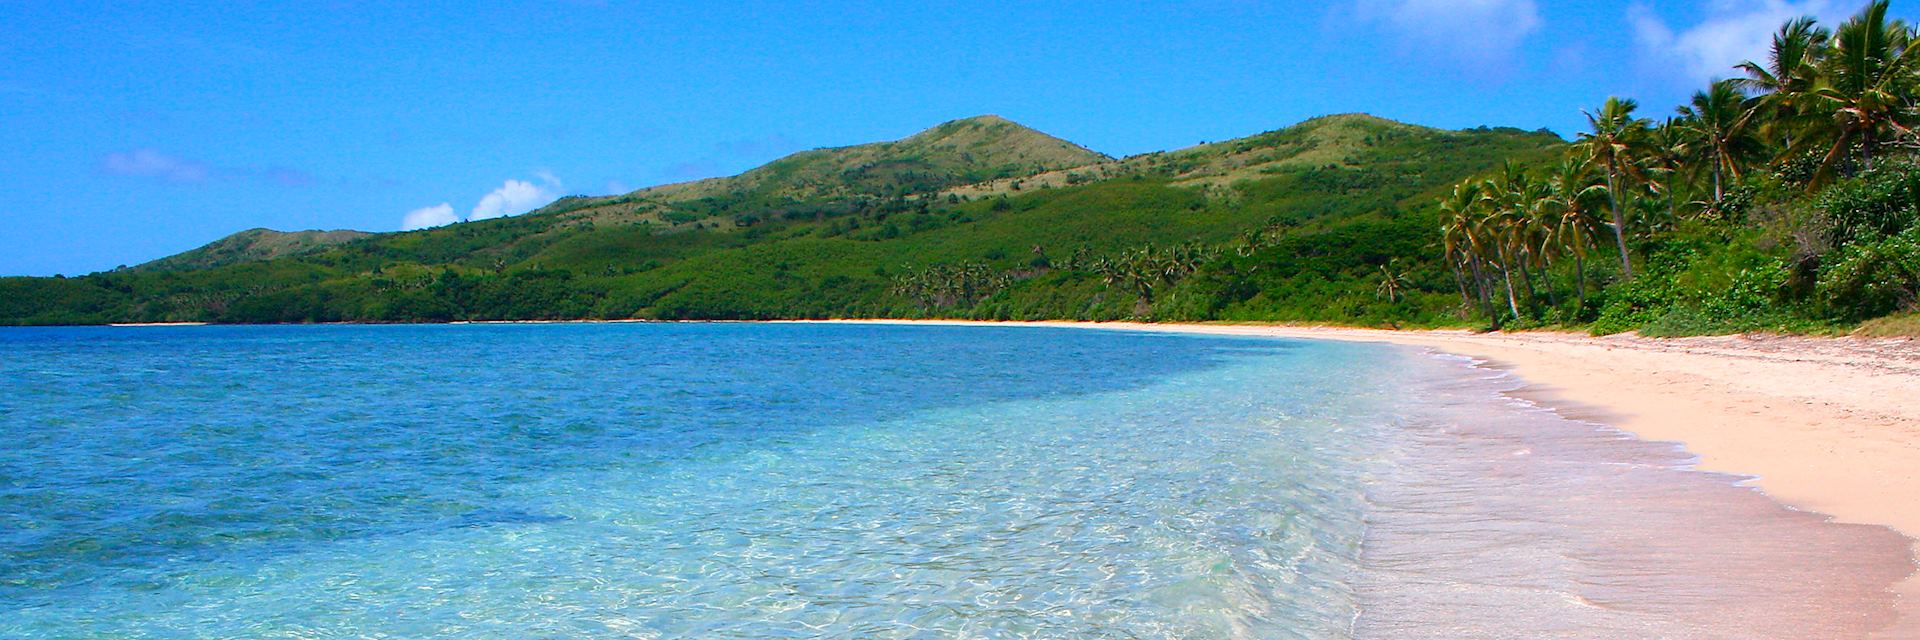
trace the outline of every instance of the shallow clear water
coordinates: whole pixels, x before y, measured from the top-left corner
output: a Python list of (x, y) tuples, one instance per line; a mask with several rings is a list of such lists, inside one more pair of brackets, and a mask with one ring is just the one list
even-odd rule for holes
[[(1349, 637), (1746, 637), (1791, 628), (1839, 638), (1884, 623), (1898, 537), (1784, 510), (1723, 477), (1676, 471), (1681, 454), (1515, 403), (1499, 394), (1509, 383), (1455, 361), (1380, 346), (1045, 329), (720, 324), (349, 327), (236, 327), (0, 330), (0, 637)], [(1754, 603), (1745, 621), (1712, 614), (1730, 603)], [(1778, 595), (1755, 590), (1782, 578), (1797, 581)]]

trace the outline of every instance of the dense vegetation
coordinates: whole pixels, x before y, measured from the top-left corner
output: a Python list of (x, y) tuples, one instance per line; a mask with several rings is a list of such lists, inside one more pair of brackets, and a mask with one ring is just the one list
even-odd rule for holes
[(1830, 32), (1808, 17), (1790, 21), (1775, 34), (1769, 60), (1739, 65), (1741, 77), (1715, 82), (1659, 122), (1638, 117), (1636, 102), (1613, 97), (1587, 115), (1591, 127), (1559, 162), (1532, 168), (1509, 165), (1494, 174), (1460, 183), (1441, 203), (1443, 248), (1462, 304), (1492, 323), (1585, 325), (1600, 333), (1637, 329), (1650, 334), (1829, 329), (1913, 309), (1920, 286), (1920, 173), (1914, 172), (1916, 101), (1920, 87), (1912, 27), (1887, 18), (1888, 3), (1881, 0)]
[(567, 197), (531, 214), (404, 233), (302, 240), (294, 250), (248, 253), (231, 242), (167, 261), (73, 278), (0, 278), (0, 323), (437, 321), (612, 318), (713, 319), (888, 317), (1293, 321), (1416, 326), (1572, 327), (1669, 335), (1750, 330), (1842, 331), (1878, 317), (1870, 331), (1902, 332), (1920, 292), (1920, 175), (1914, 172), (1917, 72), (1911, 27), (1886, 18), (1886, 2), (1877, 2), (1831, 32), (1804, 18), (1781, 28), (1768, 61), (1740, 66), (1738, 79), (1715, 83), (1658, 123), (1642, 118), (1634, 101), (1614, 98), (1588, 114), (1592, 127), (1572, 144), (1550, 133), (1502, 129), (1441, 131), (1356, 115), (1326, 117), (1251, 137), (1115, 160), (993, 116), (954, 121), (900, 141), (802, 152), (737, 176), (601, 197)]

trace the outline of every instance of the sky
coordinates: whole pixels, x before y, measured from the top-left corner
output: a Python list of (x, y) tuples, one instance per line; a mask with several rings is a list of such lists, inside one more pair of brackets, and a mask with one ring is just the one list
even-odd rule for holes
[[(1790, 16), (1813, 15), (1832, 25), (1858, 9), (1863, 0), (1556, 1), (1522, 0), (1331, 0), (1323, 2), (1204, 1), (1187, 3), (703, 2), (684, 3), (553, 0), (510, 2), (215, 2), (0, 0), (0, 275), (80, 274), (162, 258), (246, 228), (395, 230), (522, 213), (561, 195), (618, 193), (650, 185), (737, 173), (794, 151), (899, 138), (948, 120), (993, 113), (1117, 157), (1255, 134), (1325, 114), (1359, 112), (1435, 127), (1509, 126), (1575, 135), (1585, 123), (1582, 113), (1612, 95), (1635, 97), (1649, 115), (1662, 115), (1738, 61), (1764, 56), (1768, 35)], [(1911, 18), (1910, 0), (1895, 0), (1893, 14)]]

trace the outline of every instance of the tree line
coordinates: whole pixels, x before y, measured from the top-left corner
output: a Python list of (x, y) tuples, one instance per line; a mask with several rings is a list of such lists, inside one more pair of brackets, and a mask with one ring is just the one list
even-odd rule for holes
[[(1756, 202), (1813, 201), (1820, 213), (1797, 222), (1803, 245), (1788, 268), (1832, 290), (1834, 265), (1858, 261), (1865, 244), (1887, 242), (1911, 227), (1911, 205), (1871, 236), (1848, 232), (1861, 223), (1843, 201), (1850, 182), (1905, 180), (1917, 141), (1913, 126), (1920, 120), (1920, 65), (1916, 65), (1915, 27), (1888, 17), (1889, 1), (1876, 0), (1830, 31), (1809, 16), (1792, 20), (1778, 28), (1765, 61), (1747, 61), (1730, 69), (1734, 77), (1713, 82), (1663, 118), (1644, 117), (1636, 100), (1613, 96), (1585, 114), (1588, 127), (1559, 162), (1535, 169), (1509, 165), (1494, 174), (1463, 181), (1438, 201), (1443, 258), (1456, 283), (1462, 306), (1496, 323), (1591, 320), (1596, 311), (1588, 306), (1594, 255), (1609, 254), (1618, 271), (1601, 274), (1615, 284), (1633, 281), (1642, 268), (1635, 246), (1658, 248), (1664, 234), (1684, 226), (1759, 224), (1743, 218)], [(1894, 289), (1920, 290), (1920, 264), (1898, 264), (1903, 253), (1880, 247), (1873, 255), (1895, 262), (1878, 267), (1854, 264), (1851, 270), (1882, 273)], [(1846, 307), (1845, 292), (1827, 291), (1827, 300)], [(1883, 312), (1902, 305), (1870, 305)]]

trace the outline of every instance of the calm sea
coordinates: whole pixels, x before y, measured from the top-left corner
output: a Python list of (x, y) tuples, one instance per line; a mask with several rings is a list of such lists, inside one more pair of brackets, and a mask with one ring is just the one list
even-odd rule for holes
[(0, 329), (0, 638), (538, 638), (1001, 637), (1224, 638), (1859, 637), (1893, 617), (1885, 586), (1905, 574), (1906, 541), (1883, 529), (1841, 525), (1782, 508), (1728, 477), (1685, 471), (1686, 454), (1511, 399), (1512, 379), (1456, 358), (1374, 345), (1058, 329), (846, 325), (539, 325)]

